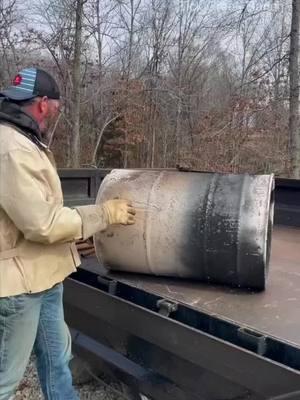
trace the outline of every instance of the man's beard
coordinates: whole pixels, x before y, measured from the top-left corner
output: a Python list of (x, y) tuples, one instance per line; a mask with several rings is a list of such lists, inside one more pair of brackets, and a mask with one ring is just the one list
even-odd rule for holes
[(56, 130), (57, 126), (61, 116), (61, 114), (57, 115), (59, 116), (52, 117), (48, 117), (45, 121), (45, 126), (43, 130), (41, 131), (41, 135), (43, 143), (49, 147), (50, 147), (53, 140), (54, 134)]

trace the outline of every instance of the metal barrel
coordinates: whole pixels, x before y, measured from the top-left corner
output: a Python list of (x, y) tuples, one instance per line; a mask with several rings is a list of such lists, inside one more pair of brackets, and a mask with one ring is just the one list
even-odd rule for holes
[(207, 282), (261, 290), (265, 288), (270, 254), (274, 206), (274, 175), (243, 175), (155, 170), (114, 170), (104, 179), (97, 196), (97, 205), (111, 198), (124, 198), (130, 200), (137, 209), (136, 224), (130, 227), (117, 225), (109, 227), (107, 231), (95, 235), (96, 254), (101, 264), (111, 270), (193, 279)]

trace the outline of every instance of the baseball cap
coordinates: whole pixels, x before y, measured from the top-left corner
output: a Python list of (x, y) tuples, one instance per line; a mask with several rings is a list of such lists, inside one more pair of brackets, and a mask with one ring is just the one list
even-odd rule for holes
[(17, 74), (13, 80), (12, 85), (6, 89), (0, 92), (0, 96), (3, 96), (15, 101), (19, 101), (28, 100), (39, 96), (41, 97), (46, 96), (50, 99), (60, 99), (60, 94), (58, 86), (56, 82), (52, 76), (44, 70), (37, 68), (32, 67), (30, 68), (26, 68), (22, 70)]

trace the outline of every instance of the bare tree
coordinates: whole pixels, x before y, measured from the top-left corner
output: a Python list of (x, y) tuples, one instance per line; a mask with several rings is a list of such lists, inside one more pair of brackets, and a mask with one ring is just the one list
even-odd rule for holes
[(18, 49), (18, 46), (21, 39), (19, 35), (14, 32), (14, 29), (17, 28), (17, 24), (20, 23), (20, 18), (18, 14), (18, 5), (17, 0), (0, 0), (0, 45), (1, 43), (0, 53), (1, 57), (0, 62), (0, 79), (3, 80), (4, 78), (4, 74), (6, 71), (8, 76), (12, 76), (17, 70), (21, 59)]
[(89, 35), (90, 50), (89, 59), (89, 64), (92, 66), (89, 72), (90, 78), (85, 81), (90, 80), (90, 85), (86, 84), (84, 94), (82, 101), (82, 107), (85, 108), (89, 104), (89, 112), (88, 112), (90, 124), (85, 125), (90, 132), (95, 146), (92, 159), (93, 165), (97, 162), (96, 158), (103, 134), (108, 121), (113, 120), (116, 114), (115, 110), (111, 103), (111, 99), (110, 92), (114, 91), (115, 86), (107, 76), (111, 68), (113, 68), (113, 42), (116, 36), (115, 30), (118, 26), (116, 20), (115, 11), (118, 5), (114, 2), (102, 0), (93, 0), (88, 2), (85, 11), (85, 28)]
[[(6, 83), (19, 66), (34, 64), (50, 70), (58, 79), (65, 105), (65, 111), (58, 125), (58, 133), (52, 142), (60, 166), (98, 165), (114, 167), (174, 167), (177, 163), (194, 168), (236, 172), (243, 171), (256, 172), (273, 171), (280, 174), (288, 174), (288, 128), (289, 84), (291, 85), (290, 132), (290, 149), (294, 171), (299, 153), (298, 138), (298, 100), (296, 49), (299, 45), (294, 41), (291, 47), (289, 72), (288, 64), (291, 11), (290, 0), (229, 0), (218, 2), (207, 0), (33, 0), (0, 0), (0, 80)], [(19, 19), (24, 14), (24, 23)]]
[(214, 14), (211, 1), (200, 1), (188, 0), (183, 2), (179, 1), (176, 5), (175, 11), (176, 13), (176, 25), (174, 45), (175, 51), (169, 53), (169, 63), (170, 71), (173, 76), (176, 89), (173, 96), (176, 98), (175, 125), (174, 129), (175, 143), (175, 162), (180, 165), (181, 151), (183, 146), (182, 139), (183, 130), (187, 128), (183, 124), (183, 117), (187, 102), (190, 95), (190, 89), (189, 82), (193, 81), (193, 77), (201, 70), (201, 65), (208, 61), (208, 56), (206, 53), (210, 45), (213, 47), (215, 36), (217, 31), (215, 22), (213, 18)]
[(292, 168), (292, 176), (295, 178), (300, 178), (300, 141), (299, 118), (299, 46), (300, 12), (300, 0), (293, 0), (292, 7), (291, 39), (290, 46), (290, 66), (289, 70), (290, 82), (290, 113), (289, 122), (290, 144), (290, 148)]
[(146, 45), (149, 50), (145, 73), (146, 73), (149, 92), (147, 97), (149, 106), (148, 121), (148, 127), (146, 136), (147, 140), (145, 148), (146, 150), (146, 166), (155, 167), (156, 158), (162, 158), (157, 156), (156, 146), (157, 147), (158, 136), (162, 136), (163, 154), (162, 165), (166, 167), (167, 141), (167, 130), (164, 125), (164, 120), (157, 118), (161, 112), (160, 91), (162, 83), (161, 77), (163, 72), (162, 69), (164, 64), (167, 60), (168, 51), (171, 44), (171, 39), (173, 32), (173, 24), (175, 19), (172, 10), (172, 4), (171, 0), (152, 0), (148, 10), (149, 18), (147, 24), (148, 27), (146, 39)]
[[(127, 0), (123, 1), (119, 0), (115, 0), (118, 5), (118, 17), (120, 29), (119, 41), (118, 45), (120, 53), (120, 58), (122, 65), (122, 79), (126, 83), (122, 86), (125, 91), (124, 95), (121, 96), (123, 103), (121, 106), (124, 110), (128, 108), (130, 80), (134, 78), (134, 71), (138, 70), (136, 64), (139, 57), (139, 53), (142, 28), (141, 19), (141, 8), (142, 0)], [(127, 130), (125, 125), (124, 130), (124, 140), (123, 163), (124, 168), (127, 168), (128, 164), (128, 158), (129, 150), (128, 145), (129, 139)]]
[(76, 168), (80, 167), (80, 110), (81, 88), (81, 60), (82, 42), (83, 8), (84, 4), (87, 0), (76, 0), (75, 23), (74, 53), (73, 65), (72, 74), (72, 98), (73, 98), (71, 111), (70, 116), (72, 124), (71, 149), (71, 167)]
[[(70, 167), (80, 167), (80, 106), (82, 75), (82, 60), (83, 44), (82, 40), (83, 30), (83, 8), (86, 0), (68, 0), (56, 1), (40, 0), (32, 5), (32, 13), (40, 28), (32, 27), (30, 30), (33, 39), (38, 41), (49, 53), (56, 67), (63, 91), (63, 97), (65, 101), (65, 108), (64, 119), (66, 123), (66, 130), (68, 138), (67, 155), (67, 165)], [(43, 29), (45, 24), (48, 29)]]

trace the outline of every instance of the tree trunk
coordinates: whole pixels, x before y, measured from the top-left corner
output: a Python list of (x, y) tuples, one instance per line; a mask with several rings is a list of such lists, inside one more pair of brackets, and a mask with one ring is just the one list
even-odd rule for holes
[(82, 29), (83, 7), (85, 0), (77, 0), (76, 7), (75, 41), (74, 56), (72, 75), (73, 84), (72, 99), (72, 105), (71, 116), (73, 127), (71, 138), (71, 167), (76, 168), (80, 167), (80, 114), (81, 74), (81, 59), (82, 37)]
[[(97, 153), (100, 146), (101, 140), (106, 128), (114, 121), (121, 116), (120, 115), (120, 114), (117, 115), (105, 121), (102, 128), (99, 133), (95, 147), (92, 158), (91, 164), (94, 166), (97, 164)], [(126, 168), (125, 165), (124, 168)]]
[(289, 66), (290, 88), (290, 104), (289, 127), (289, 147), (291, 159), (292, 177), (295, 178), (300, 178), (300, 142), (299, 119), (299, 33), (300, 11), (300, 0), (293, 0), (292, 7), (292, 15), (290, 47), (290, 62)]

